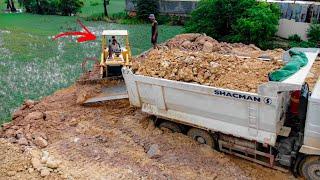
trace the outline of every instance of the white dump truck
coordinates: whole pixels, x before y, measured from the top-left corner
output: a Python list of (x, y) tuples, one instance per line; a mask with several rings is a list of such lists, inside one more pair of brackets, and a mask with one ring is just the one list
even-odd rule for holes
[[(281, 82), (270, 81), (259, 86), (257, 93), (252, 93), (182, 82), (150, 77), (134, 74), (130, 68), (123, 68), (122, 71), (131, 105), (141, 108), (143, 112), (154, 115), (155, 124), (175, 132), (185, 133), (200, 143), (208, 144), (220, 151), (233, 154), (266, 166), (282, 170), (292, 170), (295, 175), (299, 174), (308, 179), (320, 179), (320, 81), (316, 86), (311, 94), (305, 80), (318, 54), (318, 49), (298, 49), (304, 52), (308, 58), (308, 64), (293, 75)], [(290, 106), (299, 106), (297, 115), (290, 111)], [(299, 99), (293, 99), (293, 92), (299, 92)]]

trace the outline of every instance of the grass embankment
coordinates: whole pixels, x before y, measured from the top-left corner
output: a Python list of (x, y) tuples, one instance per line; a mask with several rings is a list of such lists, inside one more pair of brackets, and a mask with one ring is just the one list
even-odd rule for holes
[[(127, 29), (130, 34), (130, 40), (133, 54), (137, 55), (151, 47), (149, 40), (150, 34), (150, 25), (123, 25), (100, 22), (84, 22), (88, 28), (98, 35), (97, 40), (80, 44), (76, 42), (74, 38), (63, 38), (53, 42), (51, 38), (58, 33), (68, 31), (81, 30), (79, 26), (76, 22), (76, 17), (48, 16), (25, 14), (0, 14), (0, 106), (0, 124), (10, 120), (10, 114), (26, 99), (38, 99), (48, 95), (59, 89), (69, 86), (75, 81), (82, 71), (80, 65), (84, 58), (89, 57), (98, 57), (100, 53), (100, 38), (99, 34), (104, 29)], [(172, 26), (159, 26), (159, 41), (162, 42), (171, 37), (182, 32), (182, 27)]]

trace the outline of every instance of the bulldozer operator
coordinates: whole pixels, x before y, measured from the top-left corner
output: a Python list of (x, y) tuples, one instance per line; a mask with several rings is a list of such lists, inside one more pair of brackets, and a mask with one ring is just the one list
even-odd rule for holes
[(113, 58), (113, 54), (116, 54), (114, 55), (119, 56), (121, 52), (121, 47), (117, 40), (116, 40), (115, 36), (112, 36), (112, 40), (109, 39), (109, 53), (108, 58), (111, 59)]

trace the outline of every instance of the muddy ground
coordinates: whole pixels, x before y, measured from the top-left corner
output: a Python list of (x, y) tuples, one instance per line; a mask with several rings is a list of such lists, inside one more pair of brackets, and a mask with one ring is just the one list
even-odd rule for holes
[[(134, 179), (295, 179), (291, 173), (286, 173), (261, 166), (239, 158), (218, 152), (205, 145), (200, 145), (185, 135), (161, 130), (155, 127), (149, 116), (143, 113), (138, 109), (131, 107), (128, 100), (113, 101), (93, 106), (83, 106), (79, 105), (86, 99), (100, 92), (101, 85), (90, 86), (84, 85), (74, 85), (68, 88), (58, 91), (52, 95), (44, 98), (40, 102), (28, 100), (12, 115), (13, 121), (2, 126), (0, 130), (0, 179)], [(317, 61), (307, 79), (312, 89), (320, 73), (320, 61)]]
[(12, 123), (5, 124), (0, 132), (0, 179), (37, 179), (41, 178), (50, 179), (295, 179), (290, 173), (285, 173), (271, 169), (215, 151), (205, 145), (201, 145), (184, 135), (160, 130), (154, 126), (149, 116), (134, 108), (130, 107), (128, 100), (115, 101), (88, 107), (77, 105), (77, 86), (72, 86), (43, 99), (39, 102), (26, 101), (22, 107), (14, 113)]

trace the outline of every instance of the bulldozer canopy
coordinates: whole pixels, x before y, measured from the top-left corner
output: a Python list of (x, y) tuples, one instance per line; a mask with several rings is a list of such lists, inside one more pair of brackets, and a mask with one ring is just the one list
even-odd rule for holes
[(102, 34), (102, 35), (107, 36), (126, 36), (128, 35), (128, 31), (126, 30), (104, 30)]

